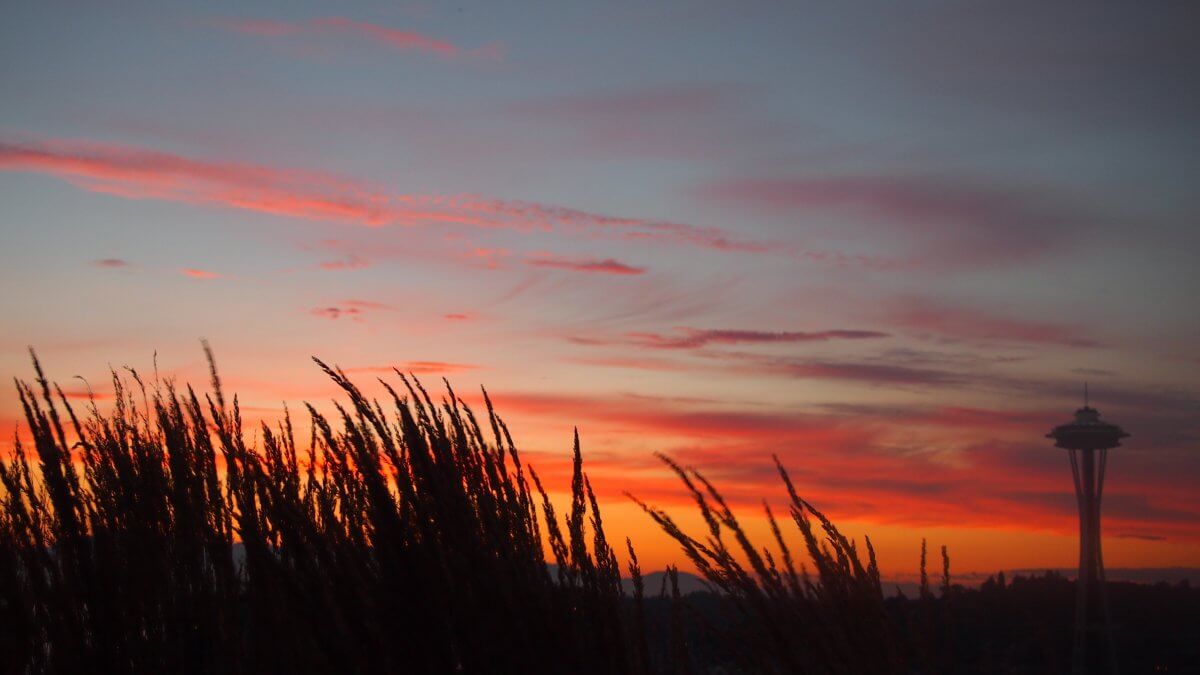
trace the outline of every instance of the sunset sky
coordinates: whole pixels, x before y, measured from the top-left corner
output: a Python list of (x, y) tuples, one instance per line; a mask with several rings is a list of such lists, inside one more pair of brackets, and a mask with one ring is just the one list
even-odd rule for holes
[[(309, 356), (338, 364), (366, 386), (398, 366), (477, 403), (484, 384), (545, 482), (566, 489), (573, 426), (615, 535), (631, 535), (651, 570), (679, 557), (624, 492), (688, 515), (681, 487), (651, 454), (659, 451), (702, 470), (749, 514), (785, 496), (769, 458), (777, 453), (803, 493), (855, 536), (873, 535), (887, 574), (915, 571), (921, 538), (949, 547), (957, 571), (1075, 565), (1077, 521), (1068, 460), (1043, 434), (1070, 417), (1089, 381), (1094, 405), (1133, 434), (1111, 457), (1103, 507), (1108, 567), (1200, 566), (1200, 228), (1200, 51), (1195, 46), (1196, 10), (1183, 4), (1014, 8), (1014, 3), (768, 3), (314, 3), (6, 3), (0, 37), (0, 374), (30, 378), (28, 345), (73, 396), (109, 392), (107, 368), (134, 367), (204, 384), (202, 337), (211, 341), (226, 383), (253, 418), (270, 420), (306, 399), (326, 408), (335, 393)], [(0, 387), (0, 429), (5, 451), (20, 424), (14, 388)]]

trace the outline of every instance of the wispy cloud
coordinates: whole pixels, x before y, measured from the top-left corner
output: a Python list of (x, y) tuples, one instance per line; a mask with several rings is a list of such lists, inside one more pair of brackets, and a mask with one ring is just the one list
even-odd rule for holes
[[(875, 384), (938, 385), (958, 384), (967, 380), (960, 375), (942, 370), (909, 368), (909, 367), (869, 363), (810, 360), (806, 361), (778, 362), (774, 365), (780, 373), (799, 378), (854, 381)], [(771, 364), (761, 364), (762, 368), (771, 369)]]
[(504, 56), (505, 48), (497, 43), (474, 49), (464, 49), (446, 40), (410, 31), (335, 16), (316, 18), (301, 22), (291, 22), (263, 19), (227, 19), (216, 21), (217, 25), (227, 30), (244, 34), (272, 38), (307, 35), (357, 39), (378, 46), (397, 51), (410, 51), (424, 53), (444, 58), (472, 57), (497, 61)]
[(645, 268), (632, 266), (610, 258), (603, 259), (583, 258), (565, 258), (547, 255), (527, 258), (525, 264), (533, 267), (554, 268), (587, 273), (597, 273), (615, 275), (640, 275), (646, 272)]
[(1041, 409), (987, 409), (962, 406), (930, 406), (910, 404), (896, 404), (888, 405), (845, 403), (832, 403), (819, 406), (831, 415), (848, 420), (867, 420), (877, 423), (902, 424), (912, 427), (934, 427), (952, 429), (969, 429), (986, 432), (997, 431), (1019, 431), (1033, 429), (1049, 429), (1060, 420), (1052, 412)]
[(346, 299), (335, 304), (313, 308), (308, 312), (315, 316), (332, 320), (337, 320), (343, 318), (349, 318), (359, 322), (363, 321), (366, 314), (375, 311), (386, 311), (394, 309), (391, 305), (362, 299)]
[(360, 225), (369, 227), (435, 225), (600, 236), (671, 243), (724, 251), (769, 252), (769, 245), (735, 239), (722, 230), (663, 221), (603, 215), (564, 207), (527, 202), (492, 199), (471, 195), (419, 195), (394, 193), (356, 181), (301, 169), (281, 169), (244, 163), (207, 161), (138, 147), (55, 139), (17, 142), (0, 141), (0, 170), (40, 173), (59, 177), (87, 190), (132, 199), (152, 199), (229, 208), (309, 220)]
[[(620, 357), (581, 357), (566, 359), (566, 362), (605, 368), (617, 368), (669, 372), (695, 372), (695, 367), (690, 364), (681, 363), (664, 359), (655, 359)], [(573, 342), (587, 344), (580, 339), (572, 339)]]
[(395, 29), (365, 22), (356, 21), (342, 17), (326, 17), (312, 20), (307, 24), (316, 30), (349, 35), (365, 39), (379, 45), (402, 51), (418, 51), (448, 57), (457, 56), (462, 52), (457, 46), (447, 41), (427, 36), (414, 32)]
[(98, 400), (96, 401), (111, 399), (113, 394), (102, 391), (96, 391), (86, 388), (64, 388), (60, 391), (64, 397), (70, 400)]
[(715, 364), (714, 371), (735, 374), (746, 374), (805, 379), (854, 382), (870, 385), (927, 386), (958, 386), (991, 381), (987, 375), (962, 373), (950, 369), (919, 367), (867, 360), (847, 360), (767, 355), (748, 352), (706, 351), (697, 353)]
[(853, 340), (878, 339), (890, 337), (887, 333), (875, 331), (838, 329), (812, 332), (794, 331), (773, 332), (769, 331), (738, 329), (721, 329), (717, 330), (688, 328), (681, 328), (675, 334), (667, 335), (656, 333), (631, 333), (627, 336), (632, 343), (640, 346), (659, 349), (693, 349), (715, 344), (730, 345), (747, 343), (756, 344), (822, 342), (834, 340)]
[(662, 158), (707, 163), (716, 158), (727, 159), (752, 156), (767, 148), (777, 148), (780, 136), (794, 130), (790, 124), (782, 125), (761, 118), (761, 108), (754, 103), (763, 99), (755, 85), (718, 82), (697, 82), (683, 85), (656, 84), (650, 87), (589, 90), (566, 95), (536, 97), (507, 106), (503, 111), (513, 119), (532, 120), (554, 140), (553, 146), (538, 147), (550, 157), (629, 158)]
[(891, 324), (943, 338), (995, 342), (1015, 342), (1076, 347), (1099, 347), (1099, 343), (1086, 335), (1082, 327), (1059, 323), (1007, 317), (983, 309), (950, 306), (927, 300), (909, 299), (896, 302), (887, 319)]
[(844, 211), (868, 217), (883, 227), (914, 241), (929, 260), (944, 265), (955, 265), (1006, 262), (1046, 254), (1068, 241), (1070, 233), (1097, 220), (1097, 216), (1063, 195), (1022, 187), (1007, 187), (942, 177), (845, 176), (830, 178), (795, 178), (735, 179), (708, 183), (698, 191), (707, 198), (761, 211), (788, 213)]
[(124, 268), (130, 267), (131, 263), (123, 259), (115, 258), (106, 258), (97, 260), (92, 263), (98, 267), (113, 269)]
[(191, 278), (201, 280), (209, 280), (221, 278), (224, 276), (218, 273), (206, 270), (194, 268), (183, 268), (180, 273)]
[(505, 262), (511, 252), (507, 248), (479, 246), (472, 245), (458, 255), (459, 259), (464, 261), (471, 265), (488, 269), (505, 269), (507, 266)]
[(838, 441), (853, 445), (863, 437), (858, 428), (842, 426), (820, 417), (794, 413), (779, 413), (730, 410), (709, 407), (697, 408), (678, 405), (678, 401), (648, 396), (615, 395), (603, 396), (509, 392), (490, 392), (499, 410), (522, 414), (551, 415), (561, 419), (593, 421), (608, 426), (621, 427), (632, 430), (653, 431), (687, 438), (778, 438), (780, 434), (801, 436), (813, 441)]

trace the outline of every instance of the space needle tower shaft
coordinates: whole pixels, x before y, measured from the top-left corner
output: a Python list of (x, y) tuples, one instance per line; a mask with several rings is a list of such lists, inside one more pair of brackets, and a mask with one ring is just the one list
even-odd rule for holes
[[(1119, 426), (1101, 421), (1099, 411), (1089, 406), (1085, 389), (1085, 406), (1076, 411), (1073, 422), (1055, 427), (1047, 436), (1056, 440), (1055, 446), (1068, 450), (1079, 514), (1079, 563), (1072, 651), (1072, 673), (1079, 675), (1091, 672), (1117, 672), (1116, 652), (1113, 640), (1111, 615), (1105, 583), (1100, 524), (1102, 498), (1109, 450), (1120, 446), (1120, 440), (1129, 435)], [(1103, 650), (1099, 642), (1105, 643)]]

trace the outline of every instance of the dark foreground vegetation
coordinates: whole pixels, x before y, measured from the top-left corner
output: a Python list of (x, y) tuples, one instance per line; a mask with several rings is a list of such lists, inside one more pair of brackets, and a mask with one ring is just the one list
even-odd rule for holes
[[(1007, 582), (993, 578), (981, 588), (952, 587), (949, 593), (926, 597), (890, 597), (885, 600), (888, 615), (901, 641), (909, 643), (920, 657), (911, 661), (904, 672), (1008, 674), (1027, 673), (1070, 673), (1075, 581), (1051, 572), (1043, 575), (1019, 576)], [(1120, 673), (1200, 673), (1200, 590), (1187, 584), (1110, 582), (1117, 657)], [(730, 637), (756, 628), (742, 621), (733, 602), (718, 593), (696, 592), (684, 597), (684, 633), (689, 657), (699, 673), (760, 672), (746, 667)], [(672, 598), (648, 597), (645, 602), (651, 639), (665, 655), (673, 608)]]
[[(576, 445), (569, 512), (557, 515), (534, 469), (523, 464), (507, 429), (488, 401), (479, 415), (449, 390), (439, 404), (403, 373), (385, 403), (367, 399), (339, 370), (320, 365), (346, 395), (332, 419), (309, 407), (301, 444), (289, 414), (279, 426), (244, 433), (237, 400), (225, 398), (214, 366), (209, 396), (169, 381), (114, 376), (115, 404), (105, 413), (92, 402), (80, 415), (34, 361), (37, 381), (17, 384), (28, 430), (12, 458), (0, 462), (0, 662), (2, 673), (629, 673), (786, 672), (822, 673), (1061, 672), (1070, 589), (1062, 579), (1015, 581), (1000, 590), (967, 591), (952, 585), (945, 550), (939, 593), (925, 580), (916, 599), (885, 599), (869, 539), (862, 550), (798, 494), (781, 466), (778, 471), (789, 498), (788, 527), (798, 527), (806, 550), (790, 551), (774, 513), (770, 546), (752, 543), (715, 487), (697, 472), (670, 463), (707, 523), (703, 533), (684, 533), (664, 511), (643, 504), (648, 514), (670, 535), (717, 593), (681, 597), (671, 569), (660, 588), (646, 588), (630, 541), (628, 568), (621, 570)], [(1162, 600), (1195, 626), (1196, 592), (1172, 589)], [(1146, 649), (1184, 648), (1142, 631)], [(622, 592), (622, 575), (633, 577), (632, 598)], [(1163, 619), (1146, 609), (1147, 626)]]

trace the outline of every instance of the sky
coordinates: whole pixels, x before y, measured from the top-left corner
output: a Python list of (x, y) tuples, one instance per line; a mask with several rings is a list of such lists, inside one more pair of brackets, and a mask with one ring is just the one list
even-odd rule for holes
[[(469, 403), (484, 385), (545, 483), (567, 490), (572, 429), (577, 428), (611, 535), (631, 536), (646, 569), (657, 569), (682, 557), (625, 493), (655, 503), (695, 526), (684, 492), (653, 453), (664, 453), (707, 474), (762, 534), (761, 501), (781, 507), (786, 495), (770, 460), (776, 454), (805, 496), (856, 537), (871, 534), (886, 574), (914, 571), (922, 539), (948, 547), (956, 571), (1073, 566), (1078, 523), (1067, 456), (1043, 436), (1080, 406), (1085, 381), (1094, 406), (1133, 435), (1111, 455), (1104, 497), (1105, 556), (1108, 567), (1200, 566), (1200, 312), (1194, 295), (1200, 286), (1200, 92), (1195, 5), (1177, 4), (642, 2), (547, 3), (7, 2), (0, 39), (0, 373), (29, 379), (29, 345), (72, 396), (106, 395), (110, 366), (205, 382), (202, 337), (211, 341), (225, 382), (250, 414), (268, 422), (305, 399), (325, 407), (336, 394), (309, 357), (339, 365), (371, 392), (396, 367), (438, 385), (444, 376)], [(0, 435), (8, 446), (20, 423), (15, 388), (0, 388)]]

